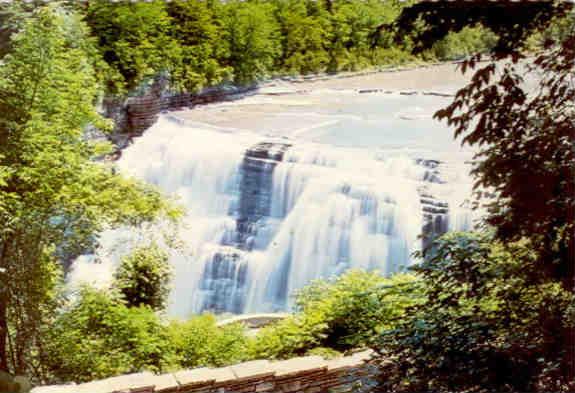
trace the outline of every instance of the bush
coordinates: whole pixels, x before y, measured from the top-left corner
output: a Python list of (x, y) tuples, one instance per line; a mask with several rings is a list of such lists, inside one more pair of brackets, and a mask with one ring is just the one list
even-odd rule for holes
[(166, 368), (170, 362), (171, 350), (166, 330), (154, 312), (149, 307), (127, 307), (119, 301), (119, 297), (105, 292), (84, 287), (79, 294), (78, 298), (70, 307), (59, 315), (47, 333), (43, 356), (43, 363), (54, 381), (75, 381), (80, 382), (103, 378), (115, 375), (145, 370), (160, 372)]
[(416, 270), (422, 274), (426, 300), (408, 310), (403, 321), (382, 335), (380, 350), (386, 362), (382, 378), (383, 389), (390, 391), (463, 391), (471, 392), (510, 391), (568, 391), (574, 387), (569, 386), (565, 367), (568, 349), (562, 339), (564, 330), (569, 328), (569, 308), (575, 298), (557, 282), (550, 281), (540, 274), (537, 255), (526, 240), (506, 245), (494, 241), (486, 234), (450, 233), (437, 240), (433, 250)]
[(296, 303), (296, 314), (276, 324), (262, 329), (251, 344), (251, 353), (253, 357), (282, 358), (304, 354), (313, 348), (324, 347), (339, 351), (369, 345), (373, 337), (383, 330), (394, 326), (396, 320), (401, 317), (407, 307), (419, 301), (417, 281), (413, 275), (399, 274), (389, 278), (382, 277), (378, 273), (361, 271), (350, 271), (332, 280), (317, 280), (297, 294)]
[(119, 290), (127, 304), (130, 307), (148, 306), (154, 310), (163, 310), (166, 305), (169, 293), (169, 285), (171, 277), (171, 267), (168, 261), (168, 256), (166, 252), (161, 249), (155, 244), (151, 244), (150, 246), (142, 247), (136, 249), (129, 255), (123, 258), (119, 267), (115, 274), (115, 285)]
[(457, 33), (451, 32), (446, 37), (434, 44), (431, 50), (432, 55), (438, 60), (453, 60), (479, 53), (487, 52), (493, 48), (496, 42), (497, 36), (489, 30), (478, 26), (479, 27), (466, 27)]
[(174, 349), (177, 364), (183, 368), (191, 368), (205, 366), (219, 367), (230, 364), (239, 362), (246, 359), (247, 338), (244, 333), (244, 327), (239, 324), (232, 324), (217, 328), (215, 316), (211, 315), (204, 315), (194, 317), (186, 321), (172, 321), (168, 328), (170, 341)]
[(254, 358), (277, 359), (285, 359), (290, 357), (303, 355), (309, 350), (321, 346), (321, 342), (325, 337), (325, 332), (327, 326), (322, 315), (304, 314), (303, 313), (291, 316), (275, 324), (262, 328), (258, 333), (254, 339), (250, 340), (249, 351), (250, 357)]
[(46, 369), (46, 377), (53, 383), (73, 381), (84, 382), (139, 371), (165, 372), (172, 369), (192, 368), (205, 366), (218, 367), (239, 362), (247, 359), (246, 352), (247, 339), (242, 325), (235, 324), (218, 327), (214, 315), (197, 316), (185, 321), (171, 321), (165, 324), (149, 306), (129, 307), (124, 304), (122, 297), (114, 292), (108, 293), (87, 287), (80, 291), (78, 297), (70, 307), (60, 313), (50, 330), (46, 332), (42, 356), (42, 364)]

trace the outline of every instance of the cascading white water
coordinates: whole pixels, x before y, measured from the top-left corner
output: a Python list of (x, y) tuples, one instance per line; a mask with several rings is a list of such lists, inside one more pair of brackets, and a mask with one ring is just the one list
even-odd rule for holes
[[(314, 279), (330, 277), (351, 268), (376, 269), (387, 275), (400, 270), (413, 262), (411, 254), (423, 244), (419, 238), (426, 223), (432, 217), (437, 232), (451, 229), (465, 229), (469, 222), (469, 210), (456, 207), (465, 193), (441, 182), (434, 167), (405, 154), (282, 140), (269, 140), (259, 135), (246, 132), (227, 132), (178, 124), (165, 115), (156, 124), (124, 151), (118, 165), (121, 171), (156, 185), (168, 194), (177, 196), (187, 213), (177, 234), (184, 247), (170, 251), (174, 275), (168, 313), (183, 317), (206, 310), (235, 313), (286, 310), (290, 305), (290, 295)], [(82, 256), (74, 263), (69, 279), (73, 286), (83, 282), (94, 282), (103, 285), (110, 284), (114, 270), (122, 256), (141, 240), (139, 232), (126, 228), (104, 232), (96, 256)]]
[[(170, 259), (174, 275), (168, 311), (171, 315), (185, 316), (201, 310), (203, 297), (202, 278), (207, 265), (211, 262), (216, 251), (235, 230), (236, 223), (233, 215), (238, 203), (239, 171), (244, 151), (261, 138), (251, 134), (232, 135), (216, 131), (181, 126), (166, 116), (161, 116), (157, 123), (146, 132), (145, 137), (139, 138), (129, 148), (125, 149), (117, 164), (121, 171), (156, 185), (166, 193), (176, 197), (187, 211), (176, 236), (183, 242), (183, 248), (171, 250)], [(81, 256), (73, 265), (69, 277), (72, 288), (86, 282), (103, 287), (111, 282), (114, 269), (118, 264), (122, 255), (126, 255), (130, 249), (143, 240), (139, 232), (125, 228), (105, 231), (101, 237), (100, 246), (95, 256)], [(151, 236), (158, 238), (157, 232)]]
[(426, 170), (405, 157), (391, 157), (387, 159), (365, 156), (366, 152), (353, 149), (330, 149), (317, 145), (296, 146), (287, 151), (283, 161), (275, 168), (271, 212), (272, 218), (284, 220), (266, 249), (259, 255), (250, 276), (250, 292), (246, 306), (248, 311), (272, 310), (286, 308), (286, 294), (291, 294), (314, 279), (338, 274), (350, 268), (376, 269), (385, 274), (395, 272), (410, 263), (410, 254), (419, 247), (418, 237), (422, 227), (422, 214), (417, 187)]

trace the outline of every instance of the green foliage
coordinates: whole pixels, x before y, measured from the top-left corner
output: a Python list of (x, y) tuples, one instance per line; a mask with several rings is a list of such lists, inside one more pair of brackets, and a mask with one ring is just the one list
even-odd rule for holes
[(276, 14), (281, 30), (282, 53), (281, 66), (287, 72), (291, 74), (301, 74), (325, 71), (329, 61), (329, 56), (327, 51), (330, 26), (327, 17), (327, 13), (298, 0), (278, 1)]
[(267, 75), (272, 68), (276, 58), (280, 55), (279, 34), (278, 25), (273, 16), (273, 6), (265, 2), (246, 2), (239, 0), (229, 0), (223, 10), (223, 20), (224, 38), (229, 46), (229, 53), (225, 63), (233, 68), (235, 82), (241, 84), (248, 83)]
[(141, 1), (135, 2), (130, 1), (112, 2), (104, 0), (90, 1), (85, 14), (86, 21), (99, 42), (99, 48), (104, 59), (110, 66), (109, 73), (106, 78), (109, 82), (108, 88), (113, 92), (121, 92), (125, 89), (132, 89), (139, 85), (145, 78), (155, 75), (159, 70), (169, 70), (172, 61), (180, 56), (180, 48), (170, 34), (173, 21), (168, 15), (166, 2), (154, 0), (145, 2)]
[(79, 382), (105, 378), (126, 373), (143, 371), (164, 372), (168, 370), (201, 367), (219, 367), (247, 360), (247, 339), (243, 325), (233, 324), (218, 327), (214, 315), (195, 316), (185, 321), (174, 320), (165, 322), (147, 305), (135, 307), (126, 304), (121, 294), (114, 291), (109, 293), (87, 287), (82, 289), (68, 307), (61, 309), (55, 321), (45, 329), (41, 358), (41, 365), (45, 378), (53, 383), (73, 381)]
[[(565, 322), (562, 317), (569, 314), (564, 303), (564, 292), (572, 293), (575, 286), (575, 267), (572, 260), (575, 250), (575, 157), (573, 147), (573, 136), (575, 132), (575, 90), (572, 82), (575, 54), (575, 35), (572, 24), (570, 32), (558, 34), (559, 42), (548, 41), (538, 56), (526, 67), (518, 62), (524, 55), (514, 53), (509, 61), (504, 64), (493, 62), (476, 71), (469, 85), (460, 91), (452, 104), (435, 115), (446, 120), (455, 127), (456, 138), (461, 136), (463, 143), (479, 147), (472, 173), (476, 179), (476, 190), (488, 212), (486, 220), (495, 228), (497, 239), (509, 243), (528, 238), (534, 255), (532, 259), (522, 260), (523, 266), (515, 272), (516, 288), (527, 293), (534, 282), (539, 285), (540, 296), (525, 300), (531, 305), (530, 309), (538, 317), (537, 324), (525, 319), (526, 329), (509, 324), (509, 334), (500, 339), (507, 345), (514, 346), (516, 341), (515, 332), (525, 332), (525, 341), (532, 347), (515, 349), (517, 355), (508, 361), (511, 371), (525, 370), (526, 375), (515, 378), (508, 383), (540, 390), (572, 390), (575, 377), (575, 353), (564, 349), (574, 347), (575, 327)], [(534, 87), (528, 90), (524, 82), (528, 77), (536, 77)], [(520, 356), (533, 357), (540, 363), (535, 365)], [(473, 67), (477, 58), (473, 58), (463, 65)], [(534, 335), (539, 341), (530, 341)], [(490, 190), (486, 198), (485, 190)]]
[(171, 270), (168, 260), (168, 254), (155, 244), (135, 249), (131, 254), (123, 258), (115, 274), (115, 281), (114, 285), (120, 292), (129, 307), (147, 306), (156, 311), (163, 310), (167, 302), (170, 288)]
[(569, 350), (561, 338), (568, 322), (566, 313), (574, 298), (573, 293), (563, 289), (559, 283), (547, 280), (539, 274), (537, 255), (526, 240), (505, 245), (480, 234), (451, 233), (437, 240), (434, 249), (416, 269), (422, 276), (426, 301), (409, 308), (402, 322), (382, 335), (381, 348), (383, 359), (390, 360), (383, 366), (382, 389), (389, 391), (467, 391), (472, 392), (509, 391), (566, 391), (570, 389), (565, 376), (565, 358)]
[(379, 25), (391, 22), (398, 14), (403, 5), (397, 2), (384, 2), (368, 0), (370, 1), (341, 1), (333, 2), (329, 15), (329, 20), (331, 25), (329, 50), (330, 58), (329, 71), (335, 72), (340, 71), (353, 71), (373, 65), (369, 60), (373, 47), (378, 42), (373, 40), (378, 37), (374, 35)]
[(254, 339), (250, 341), (249, 346), (250, 357), (254, 358), (277, 359), (283, 359), (304, 354), (309, 350), (320, 346), (324, 337), (327, 326), (322, 315), (296, 314), (285, 319), (275, 324), (262, 328)]
[[(571, 78), (575, 70), (575, 35), (573, 31), (555, 47), (548, 47), (525, 68), (516, 59), (498, 67), (496, 63), (491, 63), (477, 70), (469, 85), (460, 91), (451, 105), (437, 112), (436, 117), (447, 120), (455, 129), (455, 136), (461, 138), (464, 144), (479, 147), (472, 173), (476, 180), (476, 189), (480, 195), (486, 190), (495, 197), (482, 200), (488, 211), (488, 222), (496, 228), (498, 238), (513, 242), (524, 237), (531, 239), (533, 247), (540, 253), (542, 268), (541, 274), (563, 282), (565, 287), (573, 289), (575, 282), (575, 270), (572, 261), (575, 250), (573, 233), (575, 229), (575, 153), (573, 149), (573, 136), (575, 132), (575, 90)], [(537, 77), (534, 92), (530, 93), (523, 82), (528, 77)], [(474, 65), (475, 58), (467, 65)]]
[[(232, 81), (238, 84), (247, 84), (277, 74), (298, 74), (360, 70), (367, 67), (401, 64), (416, 59), (409, 51), (418, 44), (418, 35), (414, 33), (406, 34), (402, 39), (394, 41), (392, 32), (381, 27), (393, 22), (411, 2), (368, 0), (340, 0), (331, 2), (317, 2), (306, 0), (236, 0), (158, 1), (138, 2), (97, 0), (85, 5), (71, 3), (65, 5), (78, 11), (89, 26), (96, 45), (89, 58), (97, 70), (98, 78), (106, 82), (107, 93), (120, 94), (138, 92), (146, 89), (155, 76), (168, 74), (171, 89), (194, 92), (206, 87)], [(465, 32), (448, 38), (430, 53), (424, 53), (423, 58), (444, 59), (468, 54), (476, 50), (482, 50), (494, 40), (488, 35)], [(8, 9), (5, 17), (7, 26), (0, 34), (17, 30), (30, 13), (30, 6), (18, 3)]]
[(371, 338), (383, 329), (390, 327), (398, 317), (402, 315), (405, 308), (411, 305), (418, 300), (417, 283), (413, 275), (397, 274), (388, 279), (376, 273), (357, 270), (353, 270), (329, 281), (317, 281), (305, 287), (298, 293), (296, 301), (297, 309), (304, 314), (311, 314), (322, 315), (328, 328), (323, 332), (326, 336), (322, 342), (323, 346), (344, 350), (368, 344)]
[(56, 260), (75, 255), (93, 245), (100, 230), (109, 225), (136, 224), (157, 218), (162, 213), (175, 213), (155, 189), (137, 181), (124, 179), (106, 166), (91, 160), (100, 148), (83, 137), (84, 127), (90, 123), (105, 129), (109, 126), (96, 112), (94, 103), (100, 92), (94, 64), (90, 59), (93, 47), (86, 28), (75, 14), (70, 14), (54, 5), (36, 9), (24, 23), (20, 32), (12, 38), (13, 50), (3, 58), (0, 70), (0, 220), (3, 224), (0, 232), (0, 272), (8, 278), (0, 288), (0, 368), (22, 374), (30, 365), (39, 345), (38, 336), (39, 327), (46, 323), (56, 304), (55, 294), (59, 276)]
[[(476, 2), (467, 4), (463, 7), (457, 2), (443, 4), (439, 7), (432, 2), (417, 2), (402, 9), (400, 14), (392, 23), (395, 41), (402, 41), (406, 36), (410, 36), (412, 45), (410, 49), (415, 54), (419, 54), (428, 49), (450, 34), (458, 32), (468, 27), (480, 25), (494, 33), (498, 37), (492, 51), (497, 57), (504, 58), (511, 54), (517, 55), (524, 49), (526, 40), (535, 32), (545, 30), (558, 17), (566, 15), (574, 8), (570, 2), (551, 2), (507, 3), (504, 7), (496, 3)], [(513, 18), (508, 17), (513, 14)]]
[(147, 307), (128, 307), (121, 303), (116, 295), (111, 295), (101, 291), (85, 288), (78, 295), (78, 299), (54, 321), (46, 333), (46, 338), (42, 353), (43, 366), (47, 368), (47, 373), (53, 381), (88, 381), (125, 373), (147, 370), (162, 372), (170, 361), (171, 348), (166, 330), (152, 310)]
[(233, 324), (217, 327), (215, 318), (212, 314), (193, 317), (186, 321), (172, 321), (168, 328), (171, 344), (174, 349), (177, 364), (183, 368), (191, 368), (204, 366), (219, 367), (239, 362), (246, 359), (247, 338), (244, 333), (244, 327), (239, 324)]
[[(403, 322), (395, 329), (385, 333), (380, 344), (383, 362), (382, 391), (573, 391), (575, 378), (573, 307), (574, 301), (575, 269), (573, 264), (575, 208), (575, 158), (573, 154), (575, 95), (572, 82), (575, 41), (572, 18), (563, 18), (572, 5), (565, 3), (545, 3), (522, 8), (513, 20), (508, 20), (489, 6), (472, 6), (464, 12), (458, 7), (429, 10), (429, 4), (420, 3), (399, 17), (398, 24), (406, 29), (421, 15), (430, 27), (419, 35), (420, 49), (434, 45), (434, 50), (442, 48), (437, 39), (480, 21), (499, 35), (490, 63), (476, 71), (469, 84), (458, 92), (452, 104), (435, 115), (455, 127), (455, 136), (476, 149), (473, 173), (476, 180), (477, 202), (487, 208), (487, 221), (495, 233), (495, 237), (482, 234), (451, 234), (439, 239), (427, 253), (425, 262), (417, 269), (422, 276), (427, 302), (409, 309)], [(547, 42), (538, 44), (542, 51), (526, 65), (523, 51), (527, 37), (546, 38)], [(463, 63), (462, 70), (474, 68), (481, 56), (475, 55)], [(554, 23), (551, 28), (533, 37), (533, 30), (543, 30)], [(534, 82), (529, 89), (525, 81), (530, 79)]]
[(302, 355), (311, 349), (318, 347), (325, 347), (340, 351), (369, 345), (372, 338), (384, 329), (390, 328), (403, 313), (405, 309), (419, 301), (417, 280), (413, 276), (401, 274), (389, 278), (385, 278), (376, 273), (370, 273), (362, 271), (351, 271), (330, 281), (319, 280), (311, 284), (298, 293), (296, 300), (297, 311), (293, 316), (261, 330), (252, 344), (251, 350), (255, 357), (276, 358), (284, 358), (296, 355)]
[(490, 31), (481, 27), (466, 27), (456, 33), (451, 33), (441, 40), (434, 44), (431, 50), (432, 56), (439, 60), (453, 60), (470, 56), (477, 53), (485, 53), (492, 49), (495, 45), (497, 37)]
[[(239, 84), (247, 84), (277, 74), (302, 74), (324, 72), (351, 71), (384, 65), (397, 65), (418, 60), (409, 52), (417, 43), (417, 34), (411, 32), (395, 43), (392, 33), (381, 27), (393, 22), (410, 2), (369, 0), (342, 0), (331, 2), (317, 2), (305, 0), (287, 0), (233, 1), (211, 0), (160, 2), (108, 2), (101, 0), (90, 3), (86, 10), (79, 6), (98, 41), (98, 47), (108, 67), (99, 67), (100, 74), (108, 83), (108, 90), (114, 93), (132, 91), (155, 75), (169, 73), (172, 88), (187, 91), (196, 91), (204, 87), (230, 81)], [(490, 48), (494, 39), (485, 29), (474, 29), (450, 36), (431, 51), (422, 55), (424, 59), (445, 60)]]
[(221, 10), (215, 3), (205, 0), (195, 1), (176, 1), (168, 3), (168, 13), (172, 19), (171, 34), (181, 49), (181, 54), (173, 68), (172, 81), (174, 85), (181, 85), (182, 90), (195, 91), (203, 87), (216, 84), (231, 78), (233, 71), (230, 67), (222, 66), (222, 60), (228, 56), (228, 45), (223, 36), (222, 20), (220, 20)]

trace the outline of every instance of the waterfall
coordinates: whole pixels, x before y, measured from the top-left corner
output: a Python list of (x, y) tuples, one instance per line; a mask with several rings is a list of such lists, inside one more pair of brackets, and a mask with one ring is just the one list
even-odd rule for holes
[[(174, 273), (168, 313), (184, 317), (204, 311), (240, 313), (287, 310), (291, 305), (291, 295), (314, 279), (331, 277), (351, 268), (377, 270), (386, 275), (403, 270), (413, 262), (412, 253), (426, 244), (419, 238), (422, 233), (438, 235), (449, 229), (466, 229), (470, 223), (469, 209), (459, 206), (463, 194), (447, 180), (457, 181), (446, 164), (394, 152), (337, 147), (311, 143), (300, 143), (285, 139), (273, 140), (247, 132), (228, 132), (180, 124), (162, 115), (155, 125), (125, 150), (117, 165), (121, 171), (154, 184), (167, 193), (177, 197), (187, 211), (177, 235), (184, 246), (171, 251), (170, 258)], [(86, 281), (101, 285), (109, 284), (118, 262), (140, 238), (129, 227), (104, 232), (96, 255), (79, 257), (73, 266), (68, 280), (75, 285)]]
[[(178, 202), (186, 208), (186, 214), (182, 221), (177, 236), (183, 243), (183, 248), (171, 251), (170, 260), (174, 275), (168, 310), (171, 315), (186, 316), (205, 308), (204, 304), (219, 303), (223, 309), (240, 310), (220, 300), (207, 299), (209, 294), (228, 296), (233, 292), (218, 292), (217, 287), (234, 278), (226, 276), (225, 270), (231, 267), (221, 265), (221, 255), (230, 254), (225, 245), (234, 235), (236, 228), (235, 214), (239, 202), (240, 168), (244, 152), (261, 138), (250, 134), (228, 134), (207, 129), (191, 128), (177, 123), (165, 116), (160, 116), (158, 122), (124, 151), (117, 165), (122, 172), (156, 185), (169, 195), (176, 197)], [(82, 256), (73, 265), (68, 280), (72, 289), (83, 283), (90, 283), (100, 287), (111, 282), (114, 269), (119, 263), (121, 256), (127, 254), (131, 246), (138, 244), (141, 239), (138, 233), (126, 228), (105, 231), (102, 235), (99, 248), (94, 256)]]
[(417, 187), (425, 172), (425, 168), (419, 168), (413, 161), (403, 157), (391, 157), (385, 160), (378, 156), (365, 158), (365, 152), (310, 145), (293, 147), (287, 151), (282, 162), (275, 167), (271, 214), (273, 218), (282, 222), (271, 242), (259, 256), (250, 280), (250, 293), (246, 306), (248, 311), (284, 309), (289, 302), (288, 295), (316, 278), (333, 276), (351, 268), (378, 270), (385, 274), (395, 272), (409, 264), (411, 253), (420, 247), (417, 239), (422, 227), (421, 209)]

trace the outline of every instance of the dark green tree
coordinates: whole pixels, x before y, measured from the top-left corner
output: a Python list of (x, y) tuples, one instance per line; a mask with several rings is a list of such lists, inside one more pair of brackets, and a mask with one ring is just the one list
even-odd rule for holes
[(531, 239), (533, 245), (540, 254), (541, 273), (564, 283), (565, 288), (573, 290), (575, 283), (575, 270), (572, 258), (575, 254), (574, 240), (575, 222), (575, 88), (571, 80), (575, 71), (575, 29), (560, 43), (547, 43), (544, 52), (527, 63), (518, 60), (502, 64), (492, 63), (477, 70), (469, 84), (459, 91), (453, 103), (436, 114), (437, 118), (447, 120), (455, 129), (455, 137), (461, 137), (463, 144), (479, 147), (472, 172), (480, 196), (487, 192), (495, 196), (483, 199), (488, 210), (487, 222), (497, 229), (497, 236), (504, 241), (513, 241), (525, 237)]
[(382, 362), (381, 390), (414, 392), (431, 391), (504, 392), (546, 391), (569, 392), (575, 387), (568, 371), (568, 353), (572, 348), (566, 346), (563, 340), (565, 329), (573, 328), (572, 309), (575, 299), (574, 294), (564, 289), (559, 282), (549, 280), (541, 274), (537, 255), (528, 240), (505, 244), (495, 241), (489, 235), (466, 233), (451, 233), (436, 241), (434, 250), (427, 253), (425, 262), (415, 269), (421, 274), (426, 301), (409, 309), (395, 329), (383, 333), (381, 342)]
[(171, 277), (171, 268), (168, 261), (168, 254), (155, 244), (144, 247), (140, 247), (131, 252), (131, 254), (122, 258), (121, 263), (115, 274), (115, 281), (114, 286), (118, 289), (126, 303), (130, 307), (134, 307), (147, 306), (156, 311), (163, 310), (167, 303), (169, 292), (169, 285)]
[(186, 91), (195, 91), (203, 87), (213, 85), (231, 78), (233, 70), (220, 64), (222, 60), (226, 58), (229, 48), (227, 43), (223, 36), (223, 29), (221, 17), (223, 7), (217, 2), (204, 0), (196, 1), (173, 1), (168, 4), (168, 12), (172, 20), (171, 33), (180, 48), (181, 53), (177, 59), (177, 63), (172, 68), (172, 84), (179, 86)]
[[(494, 232), (494, 238), (449, 236), (436, 242), (437, 255), (428, 251), (429, 260), (420, 267), (429, 296), (426, 304), (413, 310), (403, 327), (384, 336), (381, 351), (394, 360), (385, 368), (388, 381), (383, 383), (388, 390), (545, 391), (572, 391), (575, 378), (575, 326), (573, 322), (575, 187), (575, 93), (572, 81), (575, 61), (575, 32), (572, 24), (561, 22), (561, 31), (550, 34), (543, 29), (564, 16), (572, 6), (568, 3), (534, 3), (522, 9), (478, 2), (466, 10), (455, 4), (446, 4), (431, 10), (431, 4), (420, 3), (400, 17), (398, 24), (404, 28), (421, 16), (429, 24), (421, 35), (419, 51), (428, 47), (451, 31), (458, 31), (465, 26), (479, 21), (499, 35), (489, 63), (476, 69), (469, 84), (458, 92), (452, 104), (436, 113), (437, 118), (445, 120), (455, 128), (456, 137), (477, 149), (472, 172), (476, 180), (477, 203), (487, 208), (486, 222)], [(529, 59), (525, 52), (526, 42), (537, 31), (544, 31), (540, 37), (556, 38), (543, 43), (539, 53)], [(461, 64), (463, 72), (476, 67), (482, 56), (476, 55)], [(510, 21), (502, 16), (511, 9), (517, 9), (517, 17)]]
[(495, 2), (487, 0), (479, 0), (471, 3), (459, 2), (444, 2), (422, 1), (403, 8), (400, 14), (392, 23), (380, 25), (377, 30), (390, 30), (394, 32), (396, 42), (401, 43), (407, 35), (412, 37), (412, 50), (416, 53), (420, 53), (430, 48), (436, 43), (451, 33), (458, 32), (467, 27), (481, 25), (496, 34), (497, 40), (493, 48), (493, 54), (497, 57), (505, 57), (519, 55), (523, 44), (534, 32), (545, 30), (555, 18), (565, 16), (572, 8), (572, 3), (560, 1), (509, 2)]
[(145, 78), (154, 76), (163, 71), (167, 71), (181, 56), (181, 49), (171, 35), (172, 20), (168, 14), (166, 2), (157, 0), (136, 2), (128, 1), (113, 2), (102, 0), (88, 2), (88, 9), (83, 10), (87, 24), (98, 41), (98, 47), (103, 58), (109, 66), (105, 78), (108, 83), (108, 90), (113, 93), (130, 91), (138, 86)]
[(223, 11), (223, 19), (224, 37), (229, 46), (229, 53), (225, 64), (233, 68), (235, 82), (241, 84), (249, 83), (266, 76), (272, 72), (275, 61), (280, 55), (281, 47), (279, 36), (279, 27), (273, 13), (274, 9), (272, 4), (265, 2), (259, 2), (232, 0), (225, 4)]
[(276, 1), (277, 5), (276, 17), (279, 23), (281, 30), (282, 56), (280, 60), (281, 66), (288, 73), (302, 74), (323, 71), (327, 68), (329, 57), (326, 49), (328, 45), (330, 26), (327, 11), (313, 12), (305, 1), (299, 0), (283, 1)]

